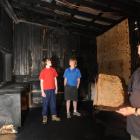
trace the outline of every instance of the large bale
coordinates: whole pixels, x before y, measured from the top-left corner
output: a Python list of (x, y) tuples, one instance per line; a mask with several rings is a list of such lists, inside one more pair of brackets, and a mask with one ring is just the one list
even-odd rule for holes
[(95, 95), (93, 105), (97, 107), (99, 109), (104, 110), (108, 110), (110, 111), (115, 110), (124, 105), (125, 103), (125, 88), (124, 84), (121, 79), (117, 76), (104, 74), (99, 74), (95, 85), (96, 94)]

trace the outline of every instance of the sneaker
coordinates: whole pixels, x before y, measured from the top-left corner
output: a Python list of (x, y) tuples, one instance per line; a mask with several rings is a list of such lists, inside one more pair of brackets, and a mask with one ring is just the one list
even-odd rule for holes
[(73, 115), (76, 116), (80, 116), (82, 115), (78, 112), (73, 112)]
[(43, 116), (43, 121), (42, 122), (43, 124), (47, 124), (47, 116)]
[(70, 119), (71, 117), (70, 113), (67, 113), (67, 119)]
[(52, 115), (52, 121), (58, 121), (56, 122), (60, 121), (60, 118), (55, 115)]

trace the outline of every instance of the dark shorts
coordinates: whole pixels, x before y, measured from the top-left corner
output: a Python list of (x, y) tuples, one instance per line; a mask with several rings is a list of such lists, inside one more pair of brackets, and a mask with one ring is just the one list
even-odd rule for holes
[(65, 92), (64, 90), (65, 94), (64, 93), (65, 97), (65, 100), (69, 100), (76, 101), (78, 100), (78, 91), (77, 87), (73, 86), (65, 86)]

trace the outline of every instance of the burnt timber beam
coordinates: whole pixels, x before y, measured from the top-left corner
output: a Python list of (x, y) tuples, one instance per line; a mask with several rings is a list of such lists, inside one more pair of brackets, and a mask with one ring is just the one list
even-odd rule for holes
[[(100, 2), (100, 3), (105, 3), (105, 2), (109, 4), (109, 3), (112, 3), (112, 4), (114, 3), (115, 4), (116, 3), (116, 4), (118, 3), (118, 4), (120, 4), (124, 6), (124, 5), (128, 7), (131, 7), (132, 9), (137, 9), (138, 10), (140, 6), (140, 1), (138, 0), (138, 1), (135, 1), (135, 0), (114, 0), (113, 2), (112, 0), (98, 0), (98, 2)], [(139, 2), (138, 1), (139, 1)]]
[(65, 17), (57, 14), (53, 12), (55, 11), (51, 10), (53, 11), (49, 10), (43, 10), (40, 8), (39, 10), (38, 8), (25, 5), (21, 4), (23, 5), (16, 4), (14, 7), (21, 9), (25, 9), (23, 10), (28, 11), (28, 13), (34, 12), (33, 18), (35, 16), (37, 16), (35, 15), (39, 13), (44, 15), (47, 17), (44, 17), (49, 19), (47, 20), (57, 20), (57, 21), (61, 19), (62, 20), (66, 23), (65, 24), (72, 22), (74, 22), (78, 24), (82, 24), (88, 27), (88, 26), (96, 26), (94, 27), (99, 28), (100, 31), (101, 29), (104, 30), (109, 27), (107, 26), (105, 26), (98, 24), (91, 23), (93, 24), (91, 25), (90, 22), (88, 22), (78, 19), (72, 17), (68, 18), (70, 17)]
[(137, 7), (133, 9), (134, 8), (129, 5), (128, 8), (123, 2), (123, 0), (118, 1), (116, 0), (104, 0), (94, 1), (78, 0), (67, 0), (67, 1), (72, 3), (75, 4), (80, 4), (84, 6), (86, 6), (92, 8), (100, 9), (101, 11), (101, 9), (105, 12), (117, 12), (123, 14), (124, 16), (133, 17), (140, 17), (140, 15), (137, 11), (140, 9), (138, 8)]
[(0, 2), (2, 6), (5, 10), (9, 17), (16, 23), (18, 23), (18, 19), (12, 7), (8, 1), (9, 0), (0, 0)]
[(77, 33), (83, 35), (88, 35), (86, 36), (91, 35), (89, 36), (94, 35), (96, 36), (102, 33), (101, 32), (99, 33), (98, 31), (98, 33), (94, 31), (93, 33), (93, 31), (89, 31), (89, 30), (78, 27), (68, 26), (70, 27), (61, 26), (61, 24), (55, 23), (54, 21), (54, 23), (47, 21), (45, 23), (43, 22), (37, 21), (39, 20), (25, 19), (20, 19), (20, 23), (25, 23), (39, 26), (51, 29), (58, 29), (59, 26), (60, 30), (62, 28), (64, 28), (73, 33)]
[[(79, 0), (65, 0), (71, 3), (84, 6), (96, 9), (101, 10), (107, 12), (116, 12), (116, 10), (112, 9), (110, 6), (110, 4), (98, 2), (99, 1), (93, 1)], [(118, 12), (120, 12), (119, 10)]]
[[(58, 10), (70, 13), (73, 15), (78, 15), (83, 16), (88, 18), (97, 19), (95, 18), (99, 15), (96, 15), (92, 14), (79, 11), (76, 9), (71, 9), (64, 6), (59, 6), (53, 3), (52, 5), (52, 3), (48, 3), (43, 1), (40, 1), (42, 2), (31, 4), (29, 1), (26, 6), (30, 6), (29, 5), (32, 7), (34, 7), (34, 8), (42, 11), (44, 8), (44, 11), (48, 12), (51, 11)], [(109, 22), (113, 24), (117, 21), (116, 20), (109, 18), (102, 17), (98, 17), (98, 19), (105, 22)], [(16, 7), (16, 5), (24, 5), (25, 7), (25, 3), (23, 3), (13, 2), (13, 6)]]
[(98, 35), (102, 33), (104, 31), (100, 29), (96, 30), (98, 29), (93, 29), (89, 30), (88, 28), (84, 27), (80, 27), (77, 25), (72, 25), (71, 23), (65, 24), (63, 21), (59, 20), (52, 19), (48, 18), (45, 16), (38, 14), (36, 14), (36, 17), (32, 18), (32, 16), (31, 11), (29, 16), (29, 13), (28, 15), (28, 17), (26, 16), (29, 12), (27, 11), (26, 10), (27, 13), (25, 13), (24, 12), (25, 16), (23, 15), (22, 18), (19, 19), (20, 24), (22, 22), (36, 25), (44, 27), (55, 28), (63, 28), (67, 29), (71, 31), (78, 32), (81, 34), (91, 34)]
[[(74, 15), (78, 15), (83, 16), (89, 18), (93, 18), (93, 19), (97, 17), (99, 15), (95, 15), (93, 14), (87, 13), (80, 11), (79, 11), (76, 9), (71, 9), (64, 6), (59, 6), (55, 4), (56, 5), (49, 4), (45, 2), (41, 2), (40, 5), (40, 7), (44, 8), (47, 7), (45, 8), (49, 7), (48, 8), (56, 9), (62, 11), (64, 11), (70, 13)], [(117, 21), (110, 18), (98, 17), (99, 20), (107, 22), (115, 23)]]

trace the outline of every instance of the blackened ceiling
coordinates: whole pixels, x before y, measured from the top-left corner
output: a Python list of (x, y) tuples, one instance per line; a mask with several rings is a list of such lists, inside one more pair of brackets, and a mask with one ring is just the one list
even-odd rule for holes
[(140, 1), (138, 0), (1, 0), (1, 4), (3, 7), (13, 19), (17, 23), (22, 21), (27, 22), (38, 24), (43, 26), (58, 27), (63, 27), (73, 31), (85, 33), (89, 32), (94, 34), (97, 35), (101, 34), (115, 25), (122, 21), (123, 19), (131, 17), (134, 18), (140, 18), (140, 11), (139, 13), (140, 5)]

